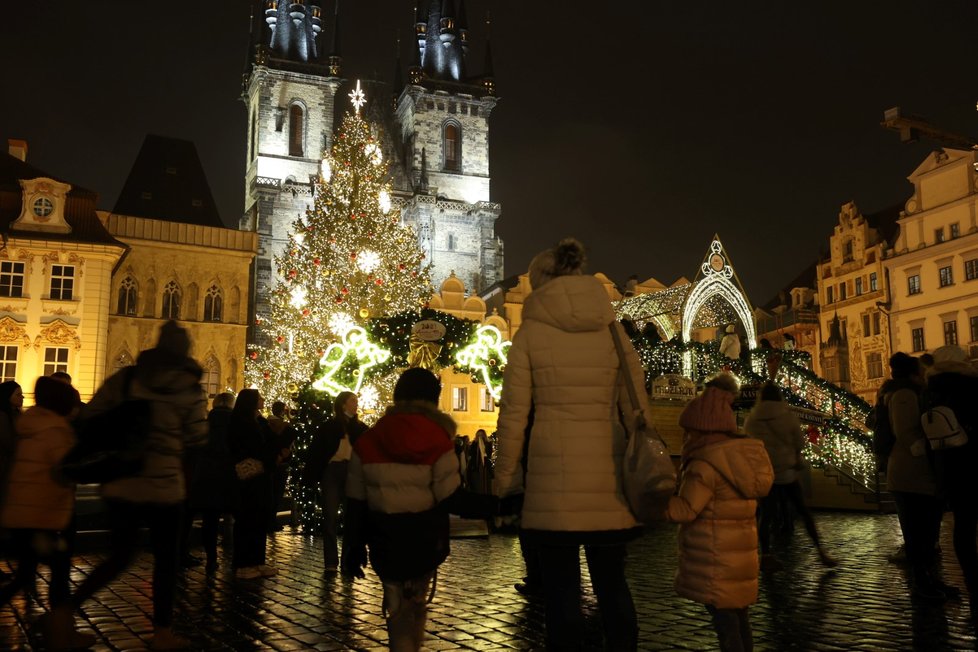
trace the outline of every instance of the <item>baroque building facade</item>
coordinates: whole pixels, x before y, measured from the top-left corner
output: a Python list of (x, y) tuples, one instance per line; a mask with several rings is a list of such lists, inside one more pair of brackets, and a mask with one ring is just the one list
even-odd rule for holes
[(819, 374), (873, 404), (879, 388), (888, 375), (888, 361), (891, 354), (889, 326), (885, 311), (889, 295), (887, 279), (883, 265), (884, 254), (895, 231), (898, 209), (892, 208), (864, 216), (853, 200), (841, 206), (837, 223), (830, 238), (830, 256), (818, 264), (816, 278), (820, 309), (821, 332), (828, 337), (821, 344), (817, 358)]
[(90, 399), (105, 377), (105, 355), (110, 345), (108, 322), (112, 274), (127, 251), (126, 245), (112, 236), (99, 221), (96, 210), (97, 194), (53, 176), (27, 164), (27, 143), (11, 140), (7, 154), (0, 155), (0, 230), (4, 236), (0, 250), (0, 381), (16, 381), (21, 385), (28, 402), (32, 401), (35, 378), (58, 371), (69, 373), (83, 400)]
[(888, 251), (884, 264), (890, 283), (890, 322), (893, 349), (914, 354), (928, 353), (945, 344), (955, 344), (963, 347), (973, 359), (978, 359), (978, 171), (978, 152), (945, 148), (931, 153), (908, 178), (914, 189), (899, 217), (899, 234)]
[[(502, 208), (490, 200), (489, 119), (496, 100), (488, 42), (484, 69), (478, 77), (468, 74), (470, 39), (463, 2), (419, 2), (416, 11), (413, 45), (407, 84), (403, 84), (399, 60), (392, 87), (368, 82), (368, 104), (363, 111), (376, 129), (388, 161), (394, 190), (393, 205), (400, 209), (403, 222), (414, 227), (436, 286), (453, 273), (476, 293), (502, 278), (503, 247), (493, 228)], [(327, 26), (317, 3), (288, 3), (266, 0), (257, 5), (250, 62), (246, 74), (243, 97), (248, 115), (245, 209), (239, 228), (258, 234), (258, 252), (253, 270), (251, 299), (253, 312), (260, 318), (270, 314), (269, 294), (277, 281), (276, 258), (282, 254), (294, 219), (313, 207), (313, 194), (322, 152), (331, 145), (334, 130), (348, 106), (344, 94), (350, 83), (344, 79), (339, 44), (339, 15)], [(331, 34), (329, 47), (322, 45), (327, 31)]]

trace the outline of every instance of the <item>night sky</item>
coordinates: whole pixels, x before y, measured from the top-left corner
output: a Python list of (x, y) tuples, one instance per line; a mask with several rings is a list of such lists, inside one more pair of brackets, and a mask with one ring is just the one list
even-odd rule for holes
[[(524, 271), (532, 255), (567, 234), (580, 238), (590, 250), (590, 271), (602, 271), (620, 284), (632, 273), (670, 283), (682, 275), (693, 277), (714, 232), (719, 233), (754, 304), (763, 304), (825, 250), (841, 204), (853, 198), (866, 213), (907, 200), (911, 188), (905, 179), (937, 143), (901, 144), (897, 135), (878, 126), (884, 110), (897, 105), (953, 132), (978, 133), (976, 69), (978, 2), (955, 2), (733, 3), (644, 0), (539, 2), (508, 0), (467, 0), (472, 45), (469, 73), (481, 73), (486, 31), (480, 20), (490, 8), (497, 91), (501, 99), (491, 117), (492, 199), (504, 205), (496, 232), (505, 240), (506, 276)], [(60, 1), (4, 2), (0, 33), (3, 97), (0, 101), (0, 137), (28, 140), (30, 164), (101, 194), (100, 208), (111, 209), (147, 132), (195, 141), (224, 222), (234, 227), (243, 210), (246, 124), (240, 90), (248, 44), (249, 0), (212, 2)], [(340, 8), (345, 76), (392, 80), (395, 36), (402, 36), (402, 57), (408, 62), (414, 2), (406, 0), (344, 0)], [(331, 21), (333, 0), (323, 0), (324, 13)]]

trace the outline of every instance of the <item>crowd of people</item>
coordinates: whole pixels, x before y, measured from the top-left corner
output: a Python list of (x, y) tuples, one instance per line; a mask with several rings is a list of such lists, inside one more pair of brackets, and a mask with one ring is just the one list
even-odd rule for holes
[[(533, 258), (522, 326), (510, 347), (496, 432), (462, 440), (451, 417), (438, 409), (441, 381), (428, 369), (409, 368), (396, 380), (392, 404), (371, 428), (359, 420), (357, 395), (347, 391), (334, 398), (331, 417), (313, 429), (300, 480), (321, 498), (324, 572), (361, 580), (369, 563), (382, 585), (390, 650), (419, 651), (424, 637), (427, 606), (436, 592), (438, 568), (450, 553), (449, 514), (489, 520), (516, 513), (527, 574), (515, 589), (543, 601), (547, 650), (580, 650), (585, 640), (580, 561), (583, 550), (608, 650), (637, 650), (639, 623), (625, 571), (629, 542), (643, 531), (622, 492), (623, 457), (634, 420), (653, 421), (648, 398), (640, 392), (633, 406), (625, 383), (644, 385), (644, 370), (627, 337), (619, 353), (611, 330), (622, 331), (598, 279), (584, 274), (584, 249), (577, 241), (567, 240)], [(285, 403), (274, 403), (266, 419), (263, 398), (254, 388), (214, 397), (210, 413), (187, 332), (171, 320), (161, 328), (157, 346), (141, 353), (134, 366), (111, 375), (85, 406), (65, 374), (36, 379), (33, 407), (23, 411), (24, 394), (15, 382), (0, 383), (0, 528), (6, 529), (15, 570), (0, 587), (0, 605), (33, 586), (39, 562), (51, 566), (47, 614), (40, 623), (48, 650), (87, 649), (96, 638), (75, 628), (75, 613), (134, 561), (142, 528), (148, 529), (152, 554), (153, 649), (185, 649), (190, 643), (172, 629), (178, 568), (201, 563), (190, 552), (190, 528), (198, 516), (207, 573), (220, 566), (217, 541), (222, 519), (234, 526), (224, 545), (233, 549), (231, 570), (236, 581), (256, 581), (279, 573), (266, 557), (267, 536), (275, 531), (297, 438)], [(804, 501), (799, 477), (806, 467), (803, 430), (776, 384), (767, 382), (741, 428), (733, 408), (740, 389), (734, 376), (720, 372), (682, 411), (679, 422), (684, 432), (677, 490), (662, 499), (655, 521), (679, 523), (676, 593), (705, 606), (723, 651), (752, 650), (749, 608), (757, 600), (759, 572), (780, 569), (771, 534), (774, 521), (799, 515), (823, 566), (836, 566)], [(954, 547), (970, 597), (978, 590), (978, 505), (973, 496), (978, 373), (960, 348), (947, 346), (925, 361), (897, 352), (890, 361), (891, 375), (878, 396), (895, 440), (886, 460), (887, 485), (895, 497), (915, 599), (941, 602), (961, 593), (939, 577), (936, 553), (945, 505), (954, 513)], [(145, 401), (151, 408), (140, 470), (101, 484), (110, 530), (108, 552), (72, 594), (69, 579), (74, 538), (74, 488), (60, 465), (79, 440), (75, 427), (127, 400)], [(937, 441), (922, 419), (936, 405), (954, 414), (959, 431)]]

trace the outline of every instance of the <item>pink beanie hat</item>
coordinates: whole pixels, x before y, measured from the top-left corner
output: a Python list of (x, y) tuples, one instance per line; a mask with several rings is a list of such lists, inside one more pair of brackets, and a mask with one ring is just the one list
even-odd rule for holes
[(737, 433), (737, 424), (735, 415), (732, 409), (732, 404), (735, 398), (734, 394), (718, 387), (708, 386), (703, 393), (691, 401), (681, 414), (679, 421), (680, 426), (685, 429), (706, 432)]

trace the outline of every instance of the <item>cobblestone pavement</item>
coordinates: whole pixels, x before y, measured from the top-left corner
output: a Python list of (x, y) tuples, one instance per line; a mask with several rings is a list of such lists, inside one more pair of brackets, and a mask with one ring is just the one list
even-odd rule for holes
[[(760, 600), (751, 613), (757, 650), (930, 650), (975, 649), (975, 631), (969, 621), (967, 597), (939, 606), (915, 605), (909, 600), (905, 572), (885, 560), (900, 543), (895, 516), (825, 513), (816, 516), (828, 548), (842, 562), (835, 570), (821, 568), (800, 524), (792, 539), (780, 542), (784, 569), (762, 576)], [(235, 582), (226, 559), (216, 574), (208, 577), (201, 568), (188, 570), (181, 577), (175, 627), (202, 650), (385, 650), (386, 634), (380, 610), (381, 589), (374, 574), (356, 583), (321, 575), (321, 541), (284, 531), (271, 538), (269, 553), (282, 572), (277, 578)], [(452, 555), (439, 572), (436, 600), (431, 606), (425, 647), (429, 650), (469, 650), (542, 649), (543, 631), (541, 607), (512, 590), (523, 571), (515, 536), (495, 535), (490, 538), (453, 540)], [(661, 526), (644, 535), (630, 549), (629, 578), (639, 613), (641, 650), (707, 650), (717, 648), (703, 607), (675, 596), (671, 585), (676, 563), (674, 526)], [(150, 635), (150, 557), (143, 553), (132, 569), (85, 607), (80, 626), (99, 635), (98, 650), (143, 650)], [(0, 649), (35, 649), (30, 625), (42, 611), (31, 599), (17, 598), (13, 605), (0, 609)], [(942, 538), (945, 580), (963, 588), (951, 546), (949, 517)], [(588, 648), (601, 650), (598, 618), (593, 598), (587, 592)], [(73, 580), (79, 582), (99, 557), (86, 553), (76, 558)]]

